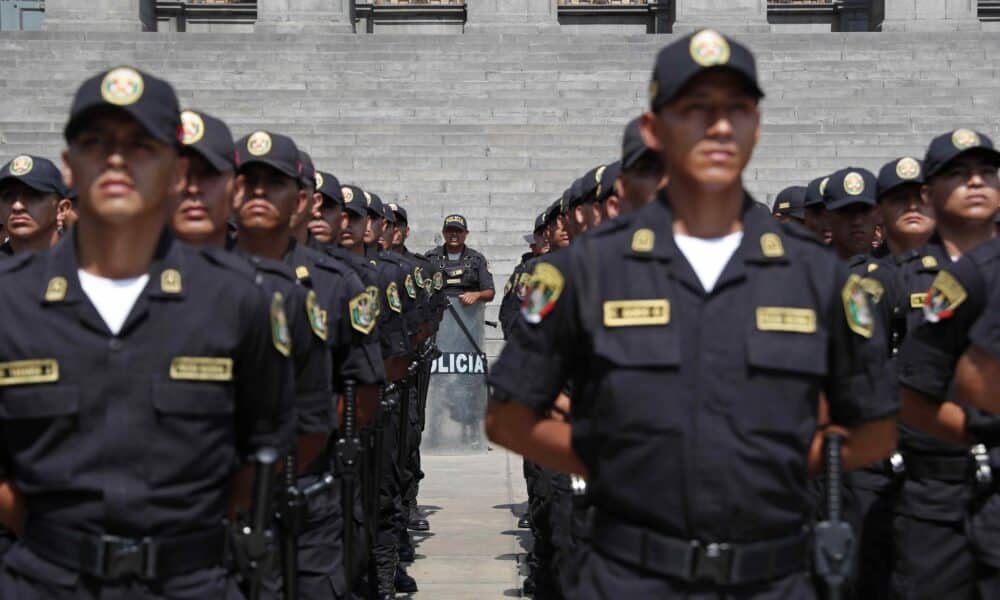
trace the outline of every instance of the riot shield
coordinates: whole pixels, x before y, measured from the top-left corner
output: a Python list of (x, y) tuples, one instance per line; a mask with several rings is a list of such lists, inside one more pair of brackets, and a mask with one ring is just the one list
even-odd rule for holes
[(436, 339), (441, 355), (431, 365), (431, 373), (426, 408), (426, 422), (421, 445), (422, 452), (433, 454), (465, 454), (486, 452), (487, 447), (483, 427), (487, 396), (486, 379), (488, 365), (485, 354), (481, 352), (485, 339), (484, 325), (485, 305), (481, 303), (465, 307), (455, 298), (448, 298), (452, 308), (445, 311)]

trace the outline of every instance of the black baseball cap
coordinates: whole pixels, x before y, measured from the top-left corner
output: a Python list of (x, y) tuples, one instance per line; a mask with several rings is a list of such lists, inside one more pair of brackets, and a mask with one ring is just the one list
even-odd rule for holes
[(124, 111), (137, 121), (156, 139), (166, 144), (179, 145), (182, 136), (179, 104), (175, 91), (169, 83), (130, 66), (122, 66), (108, 70), (88, 79), (78, 88), (71, 106), (69, 119), (64, 129), (64, 136), (67, 142), (73, 138), (95, 109), (110, 108)]
[(830, 176), (824, 192), (826, 207), (827, 211), (835, 211), (853, 204), (865, 204), (873, 206), (876, 204), (877, 177), (868, 170), (858, 167), (848, 167), (839, 170)]
[(401, 206), (396, 203), (389, 203), (388, 205), (391, 210), (395, 213), (396, 218), (396, 222), (401, 225), (405, 225), (408, 224), (408, 216), (406, 210)]
[(368, 210), (364, 191), (356, 186), (350, 185), (345, 185), (341, 187), (341, 191), (344, 209), (358, 216), (368, 216)]
[(566, 206), (567, 210), (576, 207), (584, 202), (584, 196), (583, 187), (584, 185), (583, 176), (573, 181), (569, 189), (569, 193), (566, 197)]
[(620, 170), (627, 170), (634, 166), (645, 154), (656, 154), (645, 144), (640, 131), (640, 118), (636, 118), (629, 122), (626, 127), (623, 135), (622, 144), (622, 152), (620, 164)]
[(303, 166), (298, 149), (291, 137), (259, 130), (239, 139), (236, 143), (236, 155), (237, 170), (242, 169), (249, 164), (260, 163), (270, 166), (287, 176), (293, 178), (301, 185), (302, 181)]
[(546, 221), (546, 214), (547, 213), (543, 212), (536, 217), (534, 223), (533, 234), (544, 230), (547, 224)]
[(324, 204), (328, 200), (338, 205), (343, 206), (343, 197), (341, 189), (341, 183), (333, 174), (317, 170), (315, 173), (316, 191), (320, 193), (324, 199)]
[(878, 173), (876, 197), (880, 199), (889, 192), (903, 185), (919, 185), (923, 183), (922, 162), (912, 157), (901, 157), (882, 166)]
[(992, 141), (988, 136), (970, 129), (959, 129), (937, 136), (931, 141), (924, 159), (924, 176), (925, 180), (930, 178), (942, 170), (949, 162), (966, 153), (975, 152), (986, 154), (995, 162), (1000, 163), (1000, 153), (995, 149)]
[(55, 164), (45, 158), (31, 155), (19, 155), (0, 168), (0, 184), (9, 180), (17, 180), (38, 192), (58, 194), (62, 198), (68, 198), (74, 193), (64, 184), (62, 174)]
[(443, 225), (443, 229), (454, 228), (460, 229), (464, 231), (468, 231), (468, 225), (465, 217), (457, 214), (453, 214), (445, 217)]
[(805, 219), (805, 214), (804, 210), (806, 190), (806, 186), (790, 186), (778, 193), (772, 210), (775, 215), (779, 214), (788, 216), (799, 219)]
[[(397, 224), (397, 219), (395, 213), (391, 207), (389, 203), (384, 203), (379, 199), (382, 209), (383, 213), (383, 217), (388, 223)], [(373, 198), (378, 198), (378, 197), (373, 194)]]
[(604, 202), (616, 192), (614, 186), (621, 173), (621, 161), (615, 161), (605, 166), (601, 174), (600, 192), (597, 198), (597, 202)]
[(803, 204), (804, 208), (818, 208), (825, 207), (824, 194), (829, 180), (829, 176), (823, 176), (811, 180), (806, 187), (806, 191)]
[(303, 186), (317, 188), (315, 178), (316, 170), (310, 155), (306, 151), (299, 150), (299, 156), (302, 167), (302, 173), (301, 178)]
[(596, 202), (597, 198), (601, 191), (601, 175), (605, 165), (600, 165), (588, 171), (581, 179), (581, 190), (582, 202), (587, 204)]
[(724, 69), (736, 72), (745, 79), (749, 91), (759, 99), (765, 95), (758, 85), (757, 73), (754, 56), (749, 49), (734, 40), (711, 29), (703, 29), (687, 35), (663, 48), (658, 54), (654, 68), (649, 91), (651, 110), (656, 111), (674, 99), (690, 81), (704, 72), (715, 69)]
[(367, 191), (362, 191), (365, 201), (365, 205), (369, 213), (373, 218), (380, 219), (384, 219), (384, 212), (380, 198), (376, 195)]
[(235, 147), (230, 129), (223, 121), (210, 115), (196, 110), (187, 109), (181, 112), (181, 120), (183, 131), (181, 142), (184, 149), (195, 153), (201, 156), (212, 165), (215, 170), (221, 173), (235, 171)]
[(562, 204), (562, 199), (557, 200), (548, 207), (543, 214), (544, 216), (545, 225), (547, 226), (554, 222), (558, 216), (562, 212), (561, 208)]

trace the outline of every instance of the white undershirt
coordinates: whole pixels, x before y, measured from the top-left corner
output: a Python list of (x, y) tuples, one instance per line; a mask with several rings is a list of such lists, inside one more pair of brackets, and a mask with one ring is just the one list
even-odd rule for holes
[(461, 257), (461, 253), (459, 253), (453, 254), (449, 252), (448, 254), (447, 252), (448, 260), (453, 261), (458, 261)]
[(674, 238), (677, 245), (696, 273), (706, 292), (711, 292), (728, 262), (742, 241), (743, 231), (739, 231), (719, 238), (701, 238), (685, 235), (675, 234)]
[(148, 273), (138, 277), (123, 279), (109, 279), (93, 275), (82, 270), (77, 270), (81, 287), (93, 304), (109, 329), (115, 336), (119, 333), (133, 307), (149, 280)]

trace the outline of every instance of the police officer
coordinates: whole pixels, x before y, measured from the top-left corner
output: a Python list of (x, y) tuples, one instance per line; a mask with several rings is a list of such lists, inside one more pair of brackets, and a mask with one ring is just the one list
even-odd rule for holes
[(883, 244), (872, 254), (880, 258), (889, 257), (901, 257), (911, 251), (919, 248), (927, 242), (934, 230), (934, 218), (933, 209), (929, 203), (923, 199), (920, 192), (923, 181), (923, 169), (921, 161), (912, 157), (901, 157), (885, 164), (879, 171), (877, 183), (877, 197), (884, 237)]
[(64, 184), (61, 172), (51, 161), (37, 156), (20, 155), (0, 168), (0, 223), (5, 223), (8, 239), (0, 247), (0, 255), (12, 255), (19, 252), (31, 252), (44, 250), (57, 243), (64, 228), (62, 215), (72, 209), (71, 192)]
[(955, 364), (969, 346), (970, 330), (997, 284), (995, 261), (997, 245), (992, 220), (1000, 208), (1000, 182), (997, 177), (1000, 156), (989, 137), (969, 129), (959, 129), (933, 138), (924, 159), (923, 198), (935, 208), (936, 230), (928, 243), (901, 265), (909, 294), (909, 334), (899, 358), (904, 424), (899, 442), (907, 473), (895, 525), (906, 537), (896, 546), (896, 569), (892, 578), (893, 592), (902, 596), (960, 598), (993, 597), (1000, 593), (996, 571), (999, 566), (995, 527), (1000, 511), (985, 469), (995, 448), (998, 417), (953, 402), (947, 388), (956, 378)]
[[(652, 204), (581, 240), (580, 244), (536, 266), (519, 326), (493, 369), (494, 400), (488, 413), (487, 430), (493, 440), (553, 468), (589, 476), (588, 491), (596, 509), (592, 546), (585, 548), (564, 590), (570, 598), (679, 597), (711, 592), (758, 598), (814, 597), (804, 560), (807, 544), (806, 472), (819, 469), (817, 427), (849, 429), (844, 456), (850, 469), (886, 456), (892, 448), (895, 406), (886, 390), (882, 362), (884, 348), (867, 294), (815, 240), (783, 226), (753, 207), (739, 179), (759, 135), (758, 87), (753, 57), (746, 48), (712, 30), (701, 30), (668, 45), (656, 60), (649, 113), (643, 116), (643, 137), (662, 157), (671, 184)], [(587, 416), (580, 427), (539, 416), (568, 379), (575, 384), (573, 411)], [(826, 394), (832, 422), (817, 422), (819, 391)], [(802, 349), (789, 355), (789, 343)]]
[(337, 243), (336, 239), (339, 235), (343, 203), (340, 181), (332, 174), (324, 171), (317, 170), (315, 175), (316, 187), (312, 209), (311, 218), (308, 222), (308, 234), (310, 247), (322, 251), (325, 246)]
[(118, 67), (89, 79), (77, 90), (65, 130), (67, 181), (79, 191), (80, 221), (66, 242), (46, 252), (4, 262), (3, 302), (9, 313), (0, 325), (0, 402), (4, 407), (3, 459), (12, 485), (23, 495), (27, 518), (22, 539), (8, 554), (0, 578), (0, 596), (5, 598), (180, 597), (239, 597), (234, 577), (222, 568), (226, 504), (246, 506), (253, 469), (245, 459), (262, 444), (288, 450), (293, 416), (289, 335), (280, 298), (271, 298), (226, 263), (175, 241), (167, 230), (167, 195), (180, 193), (187, 164), (178, 155), (179, 106), (168, 83), (130, 67)]
[(622, 143), (622, 153), (620, 163), (621, 172), (618, 182), (617, 194), (620, 200), (621, 213), (625, 214), (636, 211), (650, 202), (655, 198), (657, 191), (665, 187), (667, 182), (661, 160), (654, 151), (648, 147), (640, 132), (640, 117), (629, 122), (624, 131)]
[(608, 221), (617, 217), (621, 211), (621, 201), (618, 195), (618, 189), (617, 182), (621, 175), (621, 161), (617, 160), (606, 165), (601, 172), (600, 192), (597, 197), (597, 201), (601, 214), (600, 222)]
[(424, 255), (445, 273), (444, 293), (448, 296), (456, 296), (462, 304), (468, 306), (480, 302), (488, 303), (493, 300), (495, 293), (493, 281), (488, 262), (482, 254), (465, 245), (469, 233), (467, 220), (461, 215), (453, 214), (445, 217), (442, 232), (444, 244), (429, 251)]
[(531, 259), (544, 254), (548, 252), (548, 245), (545, 236), (545, 228), (544, 213), (536, 217), (533, 233), (531, 237), (531, 251), (523, 254), (519, 262), (515, 267), (505, 286), (499, 313), (499, 319), (505, 340), (519, 312), (524, 288), (522, 282), (529, 274), (526, 269), (528, 264)]
[(795, 222), (804, 226), (805, 218), (805, 211), (804, 206), (806, 186), (791, 186), (784, 189), (777, 195), (774, 205), (772, 209), (774, 217), (781, 222)]
[(836, 172), (830, 176), (826, 189), (825, 201), (826, 219), (831, 235), (831, 246), (841, 260), (848, 262), (849, 268), (853, 268), (856, 263), (866, 261), (872, 249), (879, 214), (876, 208), (876, 177), (868, 170), (856, 167), (847, 167)]
[(804, 199), (804, 226), (817, 235), (820, 240), (827, 244), (831, 242), (832, 235), (826, 219), (826, 211), (824, 199), (824, 195), (829, 179), (829, 175), (812, 179), (806, 187), (806, 191)]

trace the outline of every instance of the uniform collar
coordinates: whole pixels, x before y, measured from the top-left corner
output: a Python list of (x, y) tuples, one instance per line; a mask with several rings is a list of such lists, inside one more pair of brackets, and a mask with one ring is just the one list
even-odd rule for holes
[[(50, 252), (44, 280), (44, 288), (39, 291), (39, 297), (43, 303), (56, 303), (71, 304), (81, 301), (85, 295), (79, 282), (78, 271), (80, 267), (77, 255), (77, 241), (75, 230), (71, 230)], [(176, 300), (183, 299), (186, 295), (185, 274), (186, 270), (184, 255), (169, 230), (164, 229), (157, 244), (148, 272), (149, 282), (144, 290), (143, 295), (149, 298)], [(60, 285), (65, 289), (63, 293), (58, 292)], [(62, 283), (53, 283), (60, 279)]]

